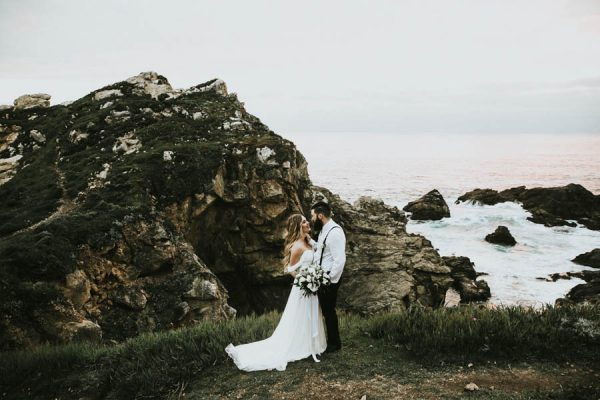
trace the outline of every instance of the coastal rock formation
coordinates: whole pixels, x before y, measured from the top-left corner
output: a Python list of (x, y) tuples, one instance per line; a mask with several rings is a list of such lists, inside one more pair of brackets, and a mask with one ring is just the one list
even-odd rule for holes
[(457, 199), (455, 203), (467, 202), (491, 205), (507, 201), (511, 201), (521, 203), (524, 209), (530, 212), (533, 216), (526, 218), (531, 221), (549, 226), (577, 226), (574, 220), (591, 230), (600, 230), (600, 195), (595, 195), (580, 185), (572, 183), (562, 187), (538, 188), (527, 189), (523, 186), (516, 187), (498, 192), (492, 189), (476, 189), (464, 194)]
[(71, 103), (45, 108), (13, 108), (0, 112), (0, 160), (8, 160), (0, 186), (0, 348), (7, 349), (76, 340), (120, 340), (146, 332), (176, 328), (205, 319), (224, 320), (237, 315), (283, 308), (293, 279), (282, 271), (282, 252), (285, 221), (293, 212), (308, 215), (312, 201), (325, 198), (332, 203), (336, 221), (347, 231), (348, 259), (339, 298), (341, 308), (362, 313), (401, 309), (413, 303), (434, 307), (443, 304), (446, 291), (453, 283), (452, 272), (426, 238), (405, 232), (405, 213), (378, 200), (362, 198), (352, 206), (325, 189), (313, 186), (308, 176), (306, 160), (291, 142), (279, 136), (247, 111), (234, 93), (228, 93), (225, 83), (217, 78), (187, 89), (173, 89), (164, 76), (148, 72), (99, 89)]
[(600, 305), (600, 271), (582, 271), (580, 272), (568, 272), (567, 274), (571, 277), (576, 277), (585, 280), (586, 283), (578, 285), (572, 288), (566, 296), (566, 298), (557, 299), (555, 304), (574, 303), (590, 303)]
[(487, 301), (491, 296), (490, 288), (485, 280), (477, 280), (478, 273), (474, 270), (474, 263), (468, 257), (460, 256), (442, 256), (444, 264), (450, 268), (453, 281), (452, 287), (460, 294), (460, 303), (477, 302)]
[(589, 252), (581, 254), (575, 257), (572, 262), (583, 265), (596, 268), (600, 268), (600, 248), (596, 248)]
[(436, 188), (418, 199), (409, 203), (403, 207), (403, 210), (411, 213), (410, 218), (413, 220), (439, 220), (445, 217), (450, 217), (450, 213), (449, 208), (442, 195)]
[(485, 240), (490, 243), (503, 245), (508, 246), (514, 246), (516, 243), (516, 241), (512, 235), (507, 227), (500, 225), (496, 229), (493, 233), (486, 235)]
[(333, 218), (344, 228), (347, 240), (347, 261), (343, 277), (344, 282), (339, 288), (338, 305), (342, 308), (364, 314), (371, 314), (376, 312), (401, 310), (416, 302), (428, 306), (438, 306), (443, 304), (445, 292), (453, 282), (449, 269), (427, 239), (420, 235), (405, 233), (406, 217), (402, 211), (386, 205), (380, 200), (364, 197), (358, 199), (352, 206), (324, 188), (313, 187), (310, 201), (325, 200), (330, 203), (335, 214)]

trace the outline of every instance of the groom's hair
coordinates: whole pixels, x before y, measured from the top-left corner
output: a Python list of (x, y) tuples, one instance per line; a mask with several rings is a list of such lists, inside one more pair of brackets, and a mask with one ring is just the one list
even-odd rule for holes
[(311, 209), (317, 214), (321, 213), (322, 214), (326, 216), (328, 218), (330, 218), (331, 214), (331, 209), (328, 203), (327, 203), (323, 201), (319, 201), (312, 205)]

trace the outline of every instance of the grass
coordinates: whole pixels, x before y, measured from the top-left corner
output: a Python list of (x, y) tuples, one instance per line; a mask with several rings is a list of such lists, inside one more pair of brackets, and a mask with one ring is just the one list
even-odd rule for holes
[(582, 305), (571, 307), (554, 307), (549, 305), (541, 309), (513, 306), (492, 310), (482, 307), (465, 307), (430, 310), (420, 307), (413, 307), (399, 314), (375, 316), (370, 322), (368, 330), (373, 337), (386, 339), (395, 344), (403, 346), (418, 356), (490, 356), (508, 358), (530, 356), (546, 359), (559, 360), (565, 358), (594, 359), (600, 352), (600, 313), (597, 307)]
[[(268, 337), (276, 325), (280, 315), (274, 312), (259, 316), (254, 315), (223, 323), (203, 322), (193, 327), (144, 335), (113, 345), (74, 343), (62, 346), (43, 346), (32, 350), (3, 353), (0, 359), (0, 398), (176, 398), (186, 392), (186, 398), (252, 397), (261, 398), (300, 398), (312, 390), (316, 399), (322, 393), (314, 388), (325, 386), (334, 399), (369, 391), (371, 398), (391, 398), (388, 393), (402, 393), (405, 398), (435, 398), (443, 394), (460, 396), (465, 383), (474, 379), (486, 388), (488, 397), (479, 392), (471, 398), (567, 398), (595, 398), (600, 392), (594, 373), (598, 373), (596, 357), (598, 353), (598, 309), (591, 306), (551, 307), (538, 311), (515, 307), (490, 310), (467, 305), (458, 309), (430, 310), (414, 307), (405, 312), (366, 317), (348, 314), (341, 314), (341, 328), (344, 344), (342, 352), (324, 356), (320, 364), (305, 360), (289, 364), (285, 372), (266, 371), (254, 373), (244, 373), (237, 370), (223, 351), (228, 343), (244, 343)], [(486, 335), (489, 350), (479, 351), (481, 334)], [(514, 397), (514, 387), (526, 395)], [(478, 364), (469, 368), (466, 361)], [(511, 351), (499, 351), (504, 347)]]

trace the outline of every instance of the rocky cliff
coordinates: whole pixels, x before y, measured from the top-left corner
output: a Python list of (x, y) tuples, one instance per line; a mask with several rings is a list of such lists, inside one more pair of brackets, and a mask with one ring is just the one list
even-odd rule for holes
[(228, 93), (225, 82), (215, 79), (187, 89), (173, 89), (166, 78), (150, 71), (95, 91), (76, 101), (49, 107), (49, 95), (39, 94), (19, 97), (13, 106), (3, 106), (0, 111), (0, 345), (4, 349), (75, 340), (120, 340), (145, 332), (175, 328), (203, 319), (228, 319), (237, 314), (283, 308), (292, 279), (282, 273), (281, 256), (284, 222), (292, 212), (308, 213), (311, 202), (324, 197), (332, 203), (336, 219), (347, 231), (348, 251), (344, 285), (340, 289), (340, 306), (362, 313), (399, 309), (416, 302), (429, 306), (443, 305), (444, 295), (453, 282), (451, 271), (425, 237), (406, 233), (404, 212), (367, 197), (352, 206), (323, 188), (312, 187), (305, 160), (292, 143), (273, 132), (257, 118), (247, 112), (235, 93)]

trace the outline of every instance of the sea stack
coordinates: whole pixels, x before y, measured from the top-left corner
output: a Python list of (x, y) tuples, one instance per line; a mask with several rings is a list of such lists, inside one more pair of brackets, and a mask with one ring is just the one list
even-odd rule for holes
[(441, 193), (436, 188), (416, 200), (408, 203), (403, 209), (403, 210), (411, 213), (410, 218), (413, 220), (439, 220), (446, 217), (450, 217), (450, 210)]
[(485, 240), (490, 243), (503, 245), (508, 246), (514, 246), (516, 243), (516, 241), (512, 235), (507, 227), (500, 225), (496, 229), (493, 233), (489, 234), (485, 237)]

